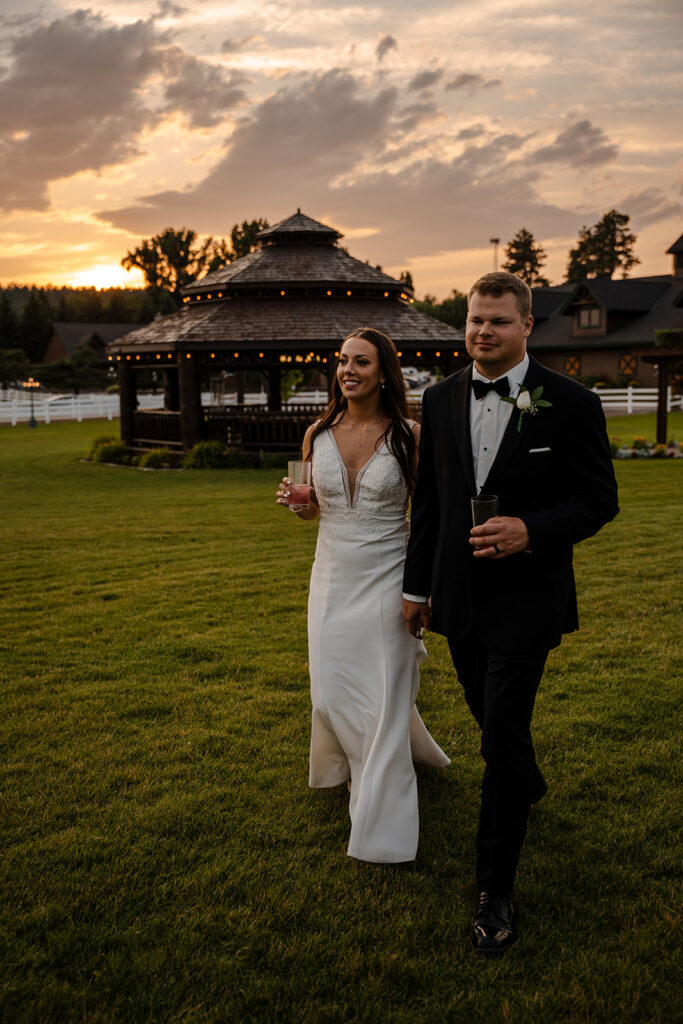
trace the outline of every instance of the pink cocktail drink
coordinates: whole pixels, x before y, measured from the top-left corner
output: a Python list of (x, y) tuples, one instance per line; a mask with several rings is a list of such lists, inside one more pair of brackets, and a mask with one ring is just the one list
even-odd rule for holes
[(288, 474), (287, 483), (288, 495), (287, 502), (290, 509), (296, 511), (310, 508), (311, 476), (311, 463), (303, 460), (288, 461)]
[(307, 484), (297, 484), (291, 483), (288, 488), (289, 493), (288, 500), (288, 504), (289, 508), (298, 511), (310, 507), (310, 497), (311, 487)]

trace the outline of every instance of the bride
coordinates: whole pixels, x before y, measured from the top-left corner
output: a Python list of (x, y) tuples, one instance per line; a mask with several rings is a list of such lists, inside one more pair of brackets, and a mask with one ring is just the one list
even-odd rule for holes
[[(364, 327), (350, 334), (342, 345), (331, 400), (322, 418), (307, 429), (303, 444), (303, 459), (311, 459), (313, 488), (310, 508), (296, 512), (303, 519), (321, 518), (310, 587), (308, 628), (312, 707), (309, 785), (318, 788), (349, 784), (351, 828), (348, 855), (370, 862), (403, 862), (415, 859), (418, 841), (418, 800), (413, 760), (444, 768), (450, 761), (429, 734), (414, 704), (419, 685), (419, 665), (426, 657), (424, 644), (409, 634), (401, 615), (403, 565), (409, 530), (407, 507), (415, 476), (419, 425), (408, 420), (404, 380), (394, 345), (385, 333)], [(286, 506), (289, 480), (285, 478), (278, 489), (277, 501)]]

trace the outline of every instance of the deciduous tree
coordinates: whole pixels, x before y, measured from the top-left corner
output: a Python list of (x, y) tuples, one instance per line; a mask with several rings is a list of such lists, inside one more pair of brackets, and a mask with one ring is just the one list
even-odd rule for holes
[(0, 348), (0, 383), (4, 391), (11, 385), (18, 383), (27, 377), (30, 369), (30, 364), (24, 352), (20, 349)]
[(467, 296), (453, 288), (452, 295), (439, 303), (434, 296), (427, 294), (424, 299), (415, 301), (415, 308), (433, 317), (454, 327), (459, 328), (464, 325), (467, 317)]
[(247, 254), (256, 248), (258, 232), (269, 225), (263, 219), (233, 225), (229, 243), (224, 239), (214, 239), (211, 235), (202, 244), (193, 230), (184, 228), (180, 230), (169, 228), (150, 239), (144, 239), (136, 249), (128, 251), (120, 263), (127, 271), (135, 267), (142, 271), (149, 290), (159, 311), (165, 312), (170, 304), (164, 299), (171, 298), (171, 307), (180, 305), (180, 293), (183, 287), (239, 257)]

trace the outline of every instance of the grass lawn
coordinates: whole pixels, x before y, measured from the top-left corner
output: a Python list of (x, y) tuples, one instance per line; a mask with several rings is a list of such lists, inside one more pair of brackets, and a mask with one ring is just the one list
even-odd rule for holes
[[(111, 425), (89, 422), (0, 428), (2, 583), (0, 602), (0, 816), (3, 844), (0, 872), (0, 1020), (14, 1024), (131, 1022), (366, 1024), (671, 1022), (680, 1013), (677, 804), (681, 548), (677, 520), (683, 488), (683, 460), (616, 463), (623, 513), (575, 553), (583, 627), (551, 655), (534, 717), (539, 761), (550, 782), (550, 795), (534, 810), (517, 880), (522, 942), (502, 961), (478, 960), (469, 949), (480, 762), (476, 732), (450, 668), (444, 640), (430, 634), (419, 704), (429, 728), (453, 760), (448, 771), (419, 770), (422, 840), (414, 869), (368, 865), (345, 856), (349, 829), (346, 790), (310, 791), (307, 786), (309, 712), (305, 613), (316, 530), (274, 505), (278, 471), (148, 472), (78, 462), (95, 435), (111, 432)], [(654, 433), (654, 416), (633, 416), (625, 435)], [(670, 418), (670, 432), (683, 440), (683, 414)]]

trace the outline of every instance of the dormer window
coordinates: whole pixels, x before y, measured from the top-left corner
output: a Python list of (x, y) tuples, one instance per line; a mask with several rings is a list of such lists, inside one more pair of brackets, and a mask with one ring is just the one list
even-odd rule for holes
[(597, 328), (601, 326), (601, 310), (599, 306), (583, 307), (578, 311), (578, 328), (583, 329)]

